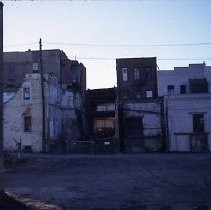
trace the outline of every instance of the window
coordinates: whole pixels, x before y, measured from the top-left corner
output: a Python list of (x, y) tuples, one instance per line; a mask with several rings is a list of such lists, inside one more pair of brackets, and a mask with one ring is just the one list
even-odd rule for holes
[(180, 85), (180, 94), (185, 94), (186, 92), (186, 85)]
[(151, 70), (148, 66), (146, 69), (145, 67), (145, 78), (146, 80), (150, 80), (151, 78)]
[(152, 97), (153, 97), (153, 92), (151, 90), (147, 90), (149, 91), (146, 91), (146, 96), (147, 98)]
[(122, 68), (122, 79), (123, 81), (127, 81), (128, 79), (127, 68)]
[(141, 98), (141, 92), (142, 91), (138, 90), (136, 91), (135, 92), (134, 97), (137, 98)]
[(139, 80), (140, 78), (140, 69), (138, 68), (134, 68), (134, 80)]
[(23, 87), (23, 99), (26, 100), (30, 100), (30, 88), (29, 87), (25, 87), (24, 89)]
[(204, 114), (202, 114), (196, 113), (198, 114), (193, 114), (193, 132), (195, 133), (204, 132)]
[(101, 104), (97, 105), (97, 112), (113, 111), (115, 111), (115, 104)]
[(170, 95), (174, 93), (174, 85), (168, 85), (167, 88), (168, 95)]
[(32, 63), (32, 65), (33, 73), (37, 73), (38, 71), (38, 63)]
[(31, 122), (31, 116), (25, 116), (24, 119), (24, 132), (31, 132), (32, 131)]
[(123, 93), (123, 99), (128, 99), (129, 97), (129, 93), (130, 95), (129, 90), (124, 90)]
[(204, 79), (191, 79), (189, 80), (190, 88), (190, 93), (208, 93), (208, 83), (206, 79), (206, 78)]

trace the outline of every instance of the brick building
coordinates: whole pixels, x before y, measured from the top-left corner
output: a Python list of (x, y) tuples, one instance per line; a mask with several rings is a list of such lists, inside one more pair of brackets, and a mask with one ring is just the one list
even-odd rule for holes
[(157, 68), (156, 57), (152, 57), (148, 58), (126, 58), (116, 59), (117, 82), (118, 95), (119, 99), (120, 100), (124, 99), (153, 97), (157, 97), (158, 96), (157, 89), (157, 77), (156, 72)]

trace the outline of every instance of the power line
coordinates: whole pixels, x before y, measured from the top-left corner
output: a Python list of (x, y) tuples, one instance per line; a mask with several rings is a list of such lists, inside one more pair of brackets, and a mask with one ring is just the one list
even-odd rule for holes
[(43, 44), (50, 45), (57, 45), (70, 46), (87, 47), (170, 47), (187, 46), (206, 46), (211, 45), (211, 42), (207, 42), (191, 43), (178, 43), (160, 44), (95, 44), (79, 43), (75, 43), (51, 42), (46, 42)]
[[(197, 61), (201, 60), (206, 61), (211, 60), (211, 58), (157, 58), (158, 61), (186, 61), (190, 60), (190, 61), (192, 60), (195, 61), (193, 60)], [(115, 60), (119, 58), (117, 58), (101, 57), (77, 57), (77, 59), (86, 60)], [(124, 58), (126, 58), (125, 56)]]
[[(211, 42), (204, 42), (186, 43), (177, 43), (159, 44), (98, 44), (80, 43), (73, 43), (55, 42), (44, 42), (45, 45), (53, 45), (70, 46), (87, 47), (174, 47), (191, 46), (210, 46), (211, 44)], [(38, 43), (32, 42), (28, 43), (24, 43), (14, 44), (3, 45), (6, 47), (8, 47), (23, 46), (35, 45)]]

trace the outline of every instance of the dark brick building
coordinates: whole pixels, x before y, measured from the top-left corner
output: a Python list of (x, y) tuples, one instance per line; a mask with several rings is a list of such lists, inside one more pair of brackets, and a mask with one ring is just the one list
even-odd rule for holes
[(158, 99), (157, 80), (157, 68), (156, 57), (151, 57), (147, 58), (122, 58), (116, 60), (117, 80), (118, 103), (119, 123), (119, 136), (120, 148), (122, 152), (135, 153), (151, 151), (158, 151), (162, 150), (163, 146), (163, 120), (162, 99)]
[(157, 79), (156, 72), (157, 68), (156, 57), (151, 57), (147, 58), (126, 58), (116, 59), (117, 80), (118, 94), (119, 100), (125, 99), (140, 98), (153, 97), (153, 98), (158, 96), (157, 85)]

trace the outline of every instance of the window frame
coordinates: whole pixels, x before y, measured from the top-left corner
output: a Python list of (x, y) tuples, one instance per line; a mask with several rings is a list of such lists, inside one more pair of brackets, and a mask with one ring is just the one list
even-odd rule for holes
[(133, 70), (134, 81), (135, 79), (136, 81), (140, 79), (140, 68), (139, 67), (135, 67)]
[(31, 98), (31, 92), (30, 87), (23, 87), (23, 100), (26, 101), (24, 100), (29, 101)]
[(124, 67), (122, 69), (121, 67), (122, 78), (123, 83), (124, 82), (128, 81), (128, 68)]
[(24, 132), (28, 132), (26, 133), (32, 132), (32, 117), (30, 116), (24, 116)]

